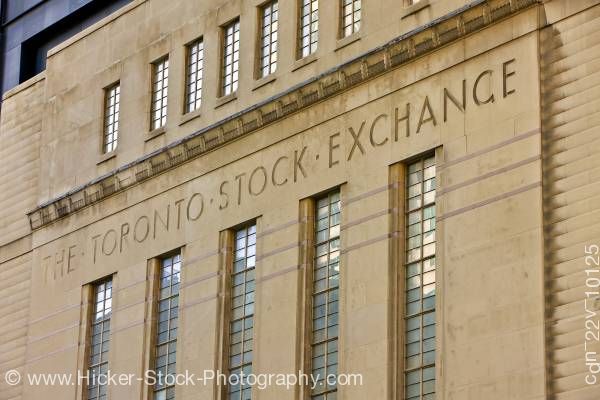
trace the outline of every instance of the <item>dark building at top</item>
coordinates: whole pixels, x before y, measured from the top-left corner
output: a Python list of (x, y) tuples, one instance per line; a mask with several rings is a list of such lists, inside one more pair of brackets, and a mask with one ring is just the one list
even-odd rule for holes
[(108, 15), (133, 0), (0, 0), (0, 90), (1, 94), (32, 77), (45, 69), (46, 55), (48, 50)]

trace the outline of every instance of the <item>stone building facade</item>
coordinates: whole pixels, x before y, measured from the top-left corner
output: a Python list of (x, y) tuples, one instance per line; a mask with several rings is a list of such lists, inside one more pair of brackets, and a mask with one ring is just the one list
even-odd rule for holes
[[(348, 0), (214, 0), (136, 0), (49, 51), (45, 71), (7, 92), (3, 97), (0, 130), (0, 399), (241, 399), (276, 400), (520, 399), (594, 400), (600, 397), (600, 246), (600, 24), (600, 3), (590, 0), (476, 0), (366, 1)], [(227, 379), (242, 373), (258, 377), (291, 374), (312, 376), (316, 384), (238, 384)], [(149, 373), (202, 374), (220, 371), (225, 379), (174, 385), (142, 379)], [(101, 371), (135, 376), (126, 384), (106, 384), (78, 376)], [(35, 383), (31, 378), (57, 374), (76, 379), (67, 383)]]

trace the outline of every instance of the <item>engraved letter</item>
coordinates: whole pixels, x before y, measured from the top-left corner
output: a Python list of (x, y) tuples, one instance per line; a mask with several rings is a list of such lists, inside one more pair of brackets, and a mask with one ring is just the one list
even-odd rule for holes
[(514, 75), (517, 73), (514, 70), (509, 72), (507, 67), (511, 64), (516, 61), (514, 58), (510, 60), (503, 63), (503, 96), (504, 98), (511, 94), (515, 93), (516, 89), (507, 89), (507, 81), (509, 77)]
[(340, 163), (339, 162), (338, 160), (333, 161), (333, 152), (334, 150), (339, 148), (341, 146), (338, 144), (333, 144), (334, 138), (339, 137), (341, 133), (337, 132), (329, 137), (329, 168), (331, 168), (335, 165)]
[(130, 226), (127, 222), (121, 225), (121, 227), (120, 231), (121, 231), (120, 239), (119, 252), (121, 253), (123, 249), (123, 242), (125, 238), (126, 238), (130, 231)]
[(166, 222), (159, 214), (157, 210), (154, 210), (154, 214), (153, 233), (153, 237), (155, 240), (156, 236), (156, 232), (158, 223), (156, 222), (160, 221), (160, 222), (166, 230), (167, 231), (169, 230), (170, 214), (170, 206), (168, 203), (166, 211)]
[(238, 200), (237, 202), (239, 206), (241, 204), (242, 194), (242, 177), (246, 176), (245, 175), (245, 173), (243, 173), (241, 174), (236, 176), (234, 180), (238, 181)]
[(307, 148), (308, 147), (304, 146), (299, 156), (298, 155), (298, 150), (294, 151), (294, 182), (298, 181), (297, 180), (298, 172), (300, 172), (304, 178), (308, 177), (301, 163)]
[[(260, 167), (255, 168), (251, 174), (249, 180), (249, 193), (253, 196), (257, 196), (261, 194), (265, 190), (268, 180), (268, 175), (267, 170), (262, 166), (258, 166)], [(253, 183), (254, 179), (253, 179), (259, 171), (262, 176), (262, 185), (259, 185), (259, 190), (255, 192), (253, 189)]]
[(181, 204), (186, 200), (184, 199), (180, 199), (176, 201), (174, 203), (177, 208), (177, 229), (180, 229), (181, 215)]
[[(437, 122), (429, 102), (428, 96), (425, 96), (425, 98), (421, 112), (419, 122), (417, 128), (416, 133), (419, 133), (422, 125), (431, 121), (433, 122), (433, 126), (436, 126)], [(426, 108), (429, 115), (430, 116), (424, 119)]]
[(272, 177), (271, 175), (273, 185), (276, 186), (280, 186), (285, 184), (288, 180), (288, 177), (283, 180), (279, 182), (276, 181), (276, 171), (278, 166), (280, 162), (284, 160), (288, 160), (288, 156), (282, 156), (277, 159), (274, 164), (272, 172)]
[(479, 106), (480, 105), (486, 104), (491, 102), (493, 103), (495, 99), (494, 98), (493, 91), (490, 92), (490, 96), (485, 100), (481, 100), (478, 98), (477, 91), (478, 85), (482, 77), (486, 75), (490, 75), (490, 87), (491, 85), (492, 71), (490, 70), (484, 70), (476, 79), (473, 88), (473, 97), (475, 104)]
[(92, 237), (93, 245), (93, 263), (97, 262), (96, 261), (97, 249), (98, 238), (100, 238), (101, 236), (101, 235), (96, 235)]
[(381, 146), (387, 143), (389, 138), (385, 137), (382, 141), (378, 142), (375, 140), (374, 133), (375, 127), (379, 120), (384, 118), (387, 119), (389, 115), (385, 114), (379, 114), (373, 121), (371, 125), (370, 132), (370, 142), (373, 147), (376, 147)]
[[(187, 205), (187, 217), (188, 221), (195, 221), (199, 219), (203, 212), (203, 208), (204, 204), (203, 196), (199, 193), (194, 193), (190, 198)], [(198, 197), (200, 202), (199, 209), (199, 210), (195, 216), (192, 216), (191, 210), (191, 206), (193, 201), (196, 197)]]
[(447, 111), (448, 99), (450, 99), (453, 104), (462, 112), (464, 113), (466, 106), (466, 80), (462, 80), (462, 104), (444, 87), (444, 122), (448, 121), (447, 120)]
[[(102, 241), (102, 251), (104, 255), (109, 256), (113, 253), (116, 247), (117, 243), (117, 234), (115, 230), (111, 229), (105, 233), (105, 234)], [(108, 235), (115, 236), (108, 242), (111, 246), (107, 247), (107, 239), (110, 236)]]
[[(136, 242), (141, 243), (147, 239), (150, 230), (149, 219), (147, 216), (143, 215), (143, 216), (139, 217), (134, 226), (134, 239)], [(142, 236), (138, 236), (138, 232), (139, 232), (138, 228), (141, 221), (144, 221), (145, 225), (145, 231)]]
[(398, 108), (395, 108), (395, 112), (394, 135), (394, 141), (398, 141), (399, 131), (399, 124), (401, 121), (405, 121), (406, 126), (405, 133), (406, 131), (405, 136), (408, 137), (410, 136), (410, 103), (406, 103), (406, 111), (405, 115), (401, 118), (399, 117), (399, 113)]
[(358, 148), (363, 156), (365, 153), (365, 151), (361, 143), (359, 138), (361, 134), (365, 124), (365, 121), (362, 121), (361, 125), (358, 131), (358, 133), (355, 133), (354, 129), (351, 127), (348, 128), (348, 130), (351, 135), (353, 139), (353, 144), (352, 146), (347, 160), (350, 161), (354, 152), (355, 148)]
[(229, 183), (228, 181), (224, 181), (220, 184), (220, 188), (219, 192), (220, 196), (224, 198), (225, 202), (225, 204), (220, 204), (219, 206), (219, 210), (222, 210), (228, 207), (229, 201), (229, 195), (228, 193), (224, 191), (224, 186)]

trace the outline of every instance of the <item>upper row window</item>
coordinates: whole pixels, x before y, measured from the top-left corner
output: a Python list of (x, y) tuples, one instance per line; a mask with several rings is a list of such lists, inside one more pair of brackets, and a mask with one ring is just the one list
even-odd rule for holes
[[(259, 24), (258, 53), (256, 69), (257, 78), (267, 77), (276, 71), (278, 59), (278, 22), (279, 12), (277, 0), (271, 0), (259, 8)], [(236, 18), (222, 27), (222, 51), (219, 96), (230, 96), (237, 91), (239, 79), (240, 43), (240, 19)], [(202, 101), (204, 56), (204, 39), (198, 39), (186, 45), (185, 87), (184, 114), (199, 110)], [(165, 56), (152, 64), (150, 120), (150, 129), (154, 130), (164, 127), (167, 121), (169, 58)], [(298, 0), (298, 29), (297, 58), (303, 58), (316, 52), (319, 38), (319, 0)], [(102, 148), (104, 154), (116, 150), (119, 130), (119, 107), (120, 87), (118, 83), (105, 90), (105, 103)], [(361, 23), (361, 0), (339, 0), (341, 37), (347, 37), (359, 31)]]
[(240, 39), (240, 22), (238, 18), (224, 27), (224, 39), (223, 43), (224, 47), (223, 56), (222, 92), (222, 95), (228, 95), (233, 93), (238, 89), (239, 71), (239, 61)]

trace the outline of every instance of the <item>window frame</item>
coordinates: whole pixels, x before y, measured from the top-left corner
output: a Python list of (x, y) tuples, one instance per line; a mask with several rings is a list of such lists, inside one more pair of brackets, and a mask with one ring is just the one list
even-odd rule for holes
[[(110, 154), (117, 151), (120, 126), (120, 106), (121, 84), (120, 80), (117, 81), (103, 88), (103, 100), (102, 123), (102, 131), (100, 151), (102, 155)], [(112, 123), (114, 128), (112, 133), (108, 133), (109, 124), (107, 121), (111, 114), (109, 113), (110, 109), (109, 101), (112, 96), (111, 91), (116, 88), (118, 89), (118, 93), (115, 94), (115, 105), (113, 105), (119, 109), (111, 115), (118, 114), (117, 120)], [(114, 136), (116, 134), (116, 139), (113, 137), (112, 141), (108, 142), (107, 137), (112, 134)], [(110, 150), (106, 150), (109, 143), (114, 143)]]
[[(335, 369), (337, 374), (339, 373), (341, 343), (342, 337), (340, 333), (342, 326), (340, 319), (342, 314), (342, 292), (341, 288), (342, 268), (341, 228), (342, 224), (342, 187), (337, 187), (312, 197), (309, 215), (313, 218), (305, 234), (311, 235), (306, 240), (309, 244), (305, 250), (304, 258), (307, 262), (305, 274), (305, 299), (306, 306), (305, 317), (306, 331), (304, 337), (306, 342), (304, 367), (306, 373), (314, 374), (314, 347), (324, 345), (326, 350), (325, 355), (325, 374), (329, 373), (327, 362), (329, 354), (328, 345), (336, 341), (336, 356), (337, 360)], [(325, 244), (329, 245), (335, 240), (339, 241), (338, 256), (337, 287), (328, 286), (323, 290), (315, 291), (317, 262), (319, 257), (318, 248)], [(337, 318), (337, 335), (333, 338), (328, 337), (315, 343), (315, 326), (314, 321), (315, 297), (326, 294), (326, 322), (329, 317), (330, 296), (333, 291), (337, 293)], [(318, 240), (319, 229), (319, 202), (324, 199), (328, 199), (328, 224), (327, 228), (330, 234), (332, 226), (337, 226), (339, 230), (337, 236), (333, 237), (329, 236), (326, 240)], [(328, 395), (333, 393), (340, 394), (337, 386), (331, 390), (326, 389), (320, 392), (315, 392), (311, 389), (307, 389), (304, 397), (308, 400), (318, 398), (322, 396), (326, 399)], [(331, 225), (331, 219), (333, 215), (331, 211), (333, 204), (330, 199), (337, 195), (339, 221), (337, 225)], [(330, 267), (330, 256), (332, 252), (328, 251), (327, 255), (328, 259), (327, 271)], [(325, 326), (325, 331), (328, 331), (329, 326)], [(331, 277), (328, 272), (327, 281)]]
[[(258, 280), (256, 274), (258, 266), (258, 219), (253, 219), (221, 232), (221, 242), (226, 250), (222, 252), (221, 268), (223, 272), (222, 291), (224, 294), (222, 303), (221, 324), (221, 362), (220, 369), (229, 377), (232, 369), (230, 361), (231, 359), (231, 343), (232, 332), (231, 327), (234, 322), (243, 321), (242, 332), (245, 333), (245, 320), (252, 317), (252, 360), (248, 363), (243, 362), (244, 346), (244, 335), (242, 335), (242, 358), (239, 366), (234, 367), (234, 369), (241, 368), (249, 365), (251, 369), (254, 365), (254, 359), (255, 325), (257, 313), (256, 307), (257, 285)], [(246, 246), (244, 250), (247, 256), (248, 230), (254, 227), (254, 266), (251, 268), (244, 267), (238, 274), (246, 274), (251, 271), (254, 275), (253, 302), (253, 312), (249, 315), (244, 314), (241, 318), (233, 318), (234, 302), (234, 268), (236, 260), (236, 250), (237, 234), (243, 229), (246, 233), (245, 240)], [(230, 386), (227, 384), (221, 386), (220, 390), (221, 398), (226, 399), (230, 399)], [(244, 280), (244, 290), (243, 297), (245, 298), (247, 294), (245, 290), (246, 280)], [(254, 389), (250, 387), (251, 397)], [(239, 393), (241, 397), (243, 392), (240, 389)], [(247, 262), (248, 256), (243, 259)], [(246, 305), (244, 302), (244, 309)]]
[[(199, 111), (204, 103), (203, 99), (205, 92), (205, 49), (204, 36), (200, 36), (185, 44), (184, 49), (185, 56), (184, 73), (184, 88), (183, 115), (192, 114)], [(190, 61), (192, 48), (200, 43), (202, 48), (197, 52), (202, 54), (201, 58), (197, 58), (196, 64), (201, 64), (200, 68), (197, 67), (194, 72), (196, 74), (201, 71), (202, 78), (198, 80), (197, 74), (195, 82), (196, 86), (200, 81), (200, 88), (198, 91), (197, 85), (194, 93), (195, 97), (194, 103), (200, 103), (192, 109), (189, 108), (190, 104), (189, 98), (192, 93), (189, 89), (191, 85), (191, 81), (189, 81), (191, 75), (190, 70), (191, 65)]]
[[(279, 0), (269, 0), (264, 2), (257, 7), (257, 24), (255, 70), (255, 79), (263, 79), (275, 74), (278, 66), (279, 56), (279, 19), (280, 13), (279, 4)], [(269, 33), (265, 36), (264, 32), (265, 28), (266, 9), (270, 9), (269, 14)], [(269, 40), (268, 53), (263, 53), (264, 48), (263, 42), (267, 37)], [(263, 58), (268, 58), (269, 61), (266, 68), (267, 73), (264, 73), (265, 68), (263, 65)], [(273, 7), (276, 6), (277, 19), (273, 19)], [(277, 36), (275, 42), (272, 38), (274, 34)], [(274, 22), (277, 25), (276, 29), (273, 29)], [(274, 56), (275, 61), (272, 60)]]
[[(318, 51), (319, 45), (319, 37), (320, 25), (319, 20), (320, 12), (320, 8), (319, 0), (297, 0), (297, 14), (296, 21), (297, 25), (296, 32), (296, 60), (301, 60), (314, 54)], [(305, 25), (303, 25), (303, 20), (304, 16), (303, 11), (305, 1), (308, 1), (309, 12), (307, 16), (309, 21), (308, 28), (308, 50), (308, 54), (304, 55), (303, 52), (306, 47), (303, 44), (304, 37), (303, 32)], [(312, 36), (314, 33), (317, 37), (317, 39), (314, 43), (314, 51), (313, 48)], [(315, 31), (312, 30), (313, 23), (316, 23), (317, 27)], [(317, 3), (316, 11), (313, 10), (313, 3)], [(316, 18), (314, 21), (311, 16), (316, 12)]]
[[(170, 59), (170, 54), (167, 54), (159, 58), (151, 63), (150, 92), (150, 112), (149, 114), (150, 132), (152, 132), (166, 128), (168, 120), (168, 97), (169, 81)], [(157, 77), (159, 72), (158, 69), (160, 64), (166, 64), (166, 67), (163, 67), (163, 77), (159, 80), (162, 82), (160, 90), (155, 91), (154, 87), (159, 81)], [(161, 93), (160, 102), (161, 100), (160, 115), (160, 119), (155, 119), (154, 115), (158, 110), (154, 108), (155, 104), (158, 100), (155, 96), (157, 93)], [(160, 125), (155, 126), (154, 122), (160, 120)], [(165, 79), (164, 72), (165, 68), (167, 71), (167, 75)], [(164, 92), (166, 88), (167, 95), (165, 97)], [(164, 115), (162, 111), (164, 108)], [(162, 122), (164, 118), (164, 123)]]
[[(402, 251), (399, 255), (401, 259), (398, 265), (401, 269), (398, 274), (402, 290), (398, 293), (398, 311), (401, 322), (399, 334), (402, 335), (400, 367), (402, 385), (399, 389), (402, 394), (402, 398), (409, 399), (407, 392), (408, 386), (408, 375), (418, 371), (420, 375), (418, 400), (423, 399), (423, 385), (426, 381), (422, 378), (425, 370), (433, 368), (434, 391), (426, 394), (435, 394), (437, 390), (438, 377), (437, 358), (439, 354), (438, 341), (439, 334), (435, 332), (433, 337), (434, 353), (433, 362), (423, 363), (423, 343), (429, 338), (425, 339), (425, 326), (423, 320), (425, 315), (433, 315), (434, 332), (439, 328), (439, 315), (441, 311), (439, 307), (439, 274), (437, 262), (438, 255), (437, 226), (437, 196), (439, 176), (437, 171), (439, 163), (435, 152), (428, 152), (404, 161), (402, 194), (401, 199), (403, 210), (401, 221), (404, 234), (402, 240)], [(409, 261), (409, 253), (411, 249), (408, 241), (415, 236), (409, 236), (409, 213), (420, 212), (420, 230), (417, 236), (421, 237), (419, 248), (419, 259)], [(433, 254), (423, 255), (423, 248), (427, 245), (423, 243), (424, 210), (433, 207), (433, 213), (434, 224), (433, 229), (427, 232), (434, 231)], [(416, 163), (420, 163), (421, 176), (419, 194), (421, 201), (419, 207), (411, 208), (409, 202), (412, 197), (409, 196), (410, 180), (410, 167)], [(407, 308), (409, 303), (408, 292), (417, 288), (410, 289), (408, 285), (408, 279), (419, 276), (420, 305), (419, 312), (408, 314)], [(423, 277), (431, 272), (435, 273), (433, 301), (433, 308), (425, 310), (422, 301), (429, 296), (424, 296), (423, 291), (424, 286)], [(425, 183), (424, 170), (430, 166), (434, 167), (434, 194), (432, 202), (424, 204), (424, 190)], [(408, 355), (407, 346), (412, 343), (419, 343), (419, 355), (421, 362), (419, 366), (408, 368), (407, 363)], [(419, 331), (419, 342), (408, 342), (408, 319), (420, 318)], [(409, 265), (420, 265), (419, 274), (408, 276)], [(424, 272), (424, 266), (425, 262), (434, 259), (434, 268)], [(433, 164), (425, 167), (426, 160), (433, 160)]]
[[(150, 320), (150, 332), (151, 336), (150, 341), (151, 346), (150, 350), (149, 365), (148, 369), (157, 374), (158, 347), (162, 346), (174, 343), (175, 347), (175, 367), (177, 364), (177, 347), (179, 340), (179, 330), (175, 339), (170, 339), (168, 335), (168, 341), (159, 342), (160, 306), (160, 302), (169, 299), (169, 304), (176, 295), (177, 298), (177, 323), (179, 328), (179, 322), (181, 306), (180, 300), (181, 296), (183, 269), (183, 247), (164, 254), (153, 259), (155, 263), (152, 273), (154, 275), (152, 303), (151, 307), (152, 313), (152, 317)], [(177, 294), (173, 296), (172, 290), (167, 298), (161, 299), (161, 285), (164, 261), (171, 258), (171, 268), (172, 268), (175, 257), (179, 257), (179, 273), (178, 290)], [(156, 393), (162, 389), (156, 389), (156, 385), (148, 385), (148, 393), (149, 399), (156, 399)], [(164, 390), (171, 389), (177, 391), (176, 385), (165, 385)], [(167, 369), (169, 364), (169, 355), (173, 353), (167, 351)], [(169, 317), (173, 308), (169, 306)], [(171, 327), (166, 331), (170, 334)], [(171, 318), (167, 319), (170, 325)], [(170, 290), (173, 286), (171, 280)], [(170, 277), (174, 276), (171, 273)]]
[[(241, 20), (240, 16), (236, 16), (220, 26), (219, 65), (219, 76), (217, 93), (219, 94), (219, 98), (223, 98), (236, 95), (239, 89), (240, 77), (241, 31)], [(232, 66), (237, 62), (238, 67), (238, 71), (233, 71), (233, 67), (232, 68), (232, 82), (228, 85), (225, 84), (226, 76), (225, 69), (226, 71), (226, 66), (227, 32), (228, 28), (233, 25), (234, 26), (232, 48)], [(237, 59), (236, 61), (234, 55), (235, 53), (235, 24), (239, 25), (237, 31), (239, 35), (237, 55)], [(234, 83), (233, 78), (234, 72), (237, 72), (237, 79), (235, 82), (235, 90), (233, 90)], [(229, 85), (233, 88), (229, 93), (226, 89)]]

